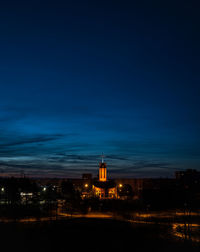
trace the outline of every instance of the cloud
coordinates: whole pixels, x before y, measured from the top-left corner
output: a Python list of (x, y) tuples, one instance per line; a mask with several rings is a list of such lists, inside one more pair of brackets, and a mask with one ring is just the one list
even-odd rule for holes
[(16, 141), (12, 141), (7, 143), (1, 144), (0, 143), (0, 147), (7, 147), (20, 145), (29, 144), (35, 144), (45, 142), (51, 141), (59, 139), (59, 138), (65, 136), (61, 134), (55, 134), (51, 135), (40, 135), (32, 137), (27, 136), (25, 137), (26, 136), (20, 137), (22, 138)]
[[(4, 171), (5, 174), (10, 173), (14, 173), (19, 174), (21, 170), (25, 170), (29, 175), (36, 176), (44, 176), (48, 177), (53, 175), (65, 177), (71, 176), (72, 177), (81, 177), (81, 173), (89, 172), (93, 174), (93, 175), (97, 175), (98, 171), (98, 167), (100, 159), (100, 155), (92, 155), (70, 154), (60, 153), (58, 154), (48, 154), (44, 155), (26, 158), (25, 157), (19, 158), (19, 157), (7, 159), (0, 159), (0, 169)], [(108, 173), (113, 176), (131, 177), (140, 176), (145, 177), (145, 175), (153, 174), (157, 171), (157, 175), (170, 174), (172, 165), (170, 163), (154, 161), (135, 161), (125, 158), (111, 154), (106, 157), (107, 159)]]
[(30, 155), (43, 154), (42, 152), (46, 153), (50, 147), (54, 143), (56, 147), (56, 142), (61, 141), (65, 136), (66, 138), (67, 134), (37, 134), (27, 135), (16, 132), (3, 131), (1, 132), (0, 141), (0, 157), (13, 157)]
[[(56, 117), (40, 119), (41, 114), (35, 121), (32, 116), (36, 111), (31, 111), (31, 117), (28, 113), (28, 109), (21, 114), (17, 111), (11, 110), (6, 113), (0, 115), (0, 170), (6, 174), (19, 174), (22, 169), (33, 176), (48, 176), (52, 175), (61, 176), (71, 176), (80, 177), (84, 170), (97, 175), (98, 169), (98, 164), (101, 159), (101, 151), (105, 151), (105, 160), (108, 166), (108, 173), (113, 176), (129, 177), (140, 176), (144, 177), (152, 175), (163, 176), (171, 174), (172, 175), (175, 170), (180, 168), (180, 163), (177, 165), (177, 156), (185, 156), (189, 153), (190, 157), (194, 159), (198, 157), (198, 150), (191, 149), (191, 153), (185, 146), (172, 145), (158, 138), (154, 138), (125, 131), (127, 127), (120, 123), (120, 125), (113, 125), (116, 121), (111, 121), (109, 113), (102, 113), (86, 107), (81, 108), (78, 105), (73, 114), (73, 109), (69, 111), (63, 121), (59, 124)], [(54, 118), (55, 123), (51, 123)]]

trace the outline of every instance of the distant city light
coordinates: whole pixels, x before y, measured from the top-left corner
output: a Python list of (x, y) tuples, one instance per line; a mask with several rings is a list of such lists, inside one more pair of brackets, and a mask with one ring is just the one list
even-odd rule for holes
[(123, 185), (121, 184), (119, 184), (119, 187), (123, 187)]
[(3, 192), (6, 190), (2, 187), (1, 190)]
[(86, 189), (88, 186), (88, 184), (85, 184)]
[(45, 188), (44, 186), (43, 191), (46, 191), (46, 187)]
[(33, 196), (33, 193), (29, 193), (21, 192), (20, 195), (23, 196)]

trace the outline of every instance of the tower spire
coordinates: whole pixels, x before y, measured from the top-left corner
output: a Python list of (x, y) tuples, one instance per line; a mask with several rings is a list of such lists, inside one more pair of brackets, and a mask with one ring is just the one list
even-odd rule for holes
[(104, 163), (104, 158), (103, 151), (101, 156), (102, 158), (102, 163)]

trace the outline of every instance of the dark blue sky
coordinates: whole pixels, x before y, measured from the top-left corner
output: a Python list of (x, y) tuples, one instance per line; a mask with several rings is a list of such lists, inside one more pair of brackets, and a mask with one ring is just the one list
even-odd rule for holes
[(172, 177), (175, 170), (190, 168), (200, 169), (200, 73), (199, 68), (200, 48), (200, 22), (198, 1), (66, 1), (36, 1), (13, 1), (6, 0), (0, 2), (0, 169), (1, 175), (18, 174), (22, 171), (31, 176), (61, 176), (80, 177), (83, 172), (97, 173), (101, 152), (105, 153), (110, 177)]

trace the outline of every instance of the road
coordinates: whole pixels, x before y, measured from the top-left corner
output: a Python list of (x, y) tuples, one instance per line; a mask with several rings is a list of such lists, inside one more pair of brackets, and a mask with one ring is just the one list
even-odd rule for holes
[[(181, 221), (187, 214), (183, 212), (156, 212), (142, 213), (136, 212), (138, 213), (133, 213), (130, 219), (125, 219), (120, 216), (114, 215), (111, 213), (92, 212), (85, 214), (71, 214), (63, 212), (59, 210), (57, 216), (51, 217), (46, 217), (36, 218), (30, 217), (18, 219), (16, 220), (5, 218), (0, 219), (0, 222), (8, 223), (15, 222), (23, 223), (38, 222), (53, 221), (71, 218), (89, 218), (116, 219), (126, 221), (133, 224), (143, 224), (150, 225), (152, 224), (167, 225), (171, 227), (171, 234), (176, 237), (186, 240), (190, 239), (194, 242), (200, 242), (200, 222), (196, 223), (192, 222), (188, 223)], [(189, 215), (194, 216), (200, 217), (200, 214), (194, 212)], [(177, 218), (181, 220), (176, 223)]]

